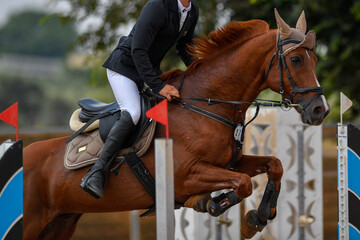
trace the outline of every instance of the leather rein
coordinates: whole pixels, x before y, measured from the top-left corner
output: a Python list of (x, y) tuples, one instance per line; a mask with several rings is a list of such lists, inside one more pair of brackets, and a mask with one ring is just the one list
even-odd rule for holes
[[(176, 98), (170, 101), (177, 104), (184, 108), (202, 115), (217, 121), (233, 129), (234, 129), (234, 138), (236, 142), (236, 149), (233, 155), (229, 169), (229, 170), (233, 170), (238, 156), (243, 147), (245, 129), (258, 115), (261, 106), (274, 107), (280, 107), (284, 110), (293, 107), (297, 107), (301, 113), (315, 100), (323, 94), (323, 87), (315, 87), (301, 88), (297, 87), (291, 75), (287, 66), (283, 52), (283, 46), (292, 43), (298, 44), (302, 42), (294, 39), (282, 40), (279, 35), (277, 46), (277, 50), (273, 55), (271, 59), (265, 75), (265, 83), (276, 55), (278, 55), (278, 63), (277, 68), (280, 72), (280, 93), (282, 97), (281, 101), (258, 99), (252, 102), (236, 101), (228, 101), (212, 99), (196, 98)], [(223, 104), (229, 104), (242, 114), (242, 120), (240, 123), (236, 123), (219, 115), (209, 111), (188, 103), (182, 102), (185, 100), (189, 101), (206, 102), (210, 105)], [(304, 106), (300, 104), (293, 104), (293, 98), (296, 93), (306, 93), (308, 92), (316, 92), (317, 94), (306, 104)], [(244, 117), (241, 110), (237, 105), (247, 105), (256, 107), (255, 113), (252, 119), (245, 124)], [(292, 88), (289, 98), (288, 100), (285, 96), (284, 89), (284, 84), (282, 72), (282, 68), (284, 68)], [(184, 82), (186, 71), (182, 73), (180, 84), (177, 89), (180, 91)], [(151, 91), (150, 95), (156, 96), (158, 98), (167, 99), (159, 94), (155, 94)]]

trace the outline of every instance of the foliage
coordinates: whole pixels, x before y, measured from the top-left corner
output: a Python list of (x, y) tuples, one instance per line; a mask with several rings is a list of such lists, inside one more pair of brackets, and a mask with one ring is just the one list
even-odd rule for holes
[(19, 102), (20, 127), (33, 127), (37, 128), (50, 127), (68, 127), (68, 121), (73, 111), (78, 108), (77, 103), (78, 99), (91, 97), (104, 102), (112, 102), (114, 99), (109, 86), (105, 88), (92, 87), (87, 84), (90, 74), (89, 70), (74, 70), (64, 67), (58, 75), (50, 79), (44, 78), (35, 79), (9, 75), (4, 73), (0, 73), (0, 112), (4, 110), (15, 102)]
[(7, 23), (7, 24), (0, 29), (0, 53), (5, 53), (48, 56), (57, 57), (65, 56), (69, 46), (76, 40), (76, 32), (73, 24), (62, 26), (57, 18), (49, 18), (44, 21), (44, 17), (48, 16), (44, 13), (36, 12), (22, 12), (12, 16)]
[(276, 27), (273, 15), (273, 8), (277, 8), (281, 15), (291, 26), (295, 26), (296, 21), (302, 10), (304, 10), (306, 14), (308, 28), (314, 30), (317, 34), (317, 46), (316, 53), (318, 57), (317, 71), (317, 75), (322, 85), (325, 89), (325, 93), (332, 103), (332, 108), (331, 117), (333, 121), (338, 120), (339, 116), (339, 92), (342, 91), (352, 99), (355, 105), (350, 110), (353, 119), (359, 115), (360, 107), (360, 96), (358, 93), (360, 90), (360, 70), (356, 67), (360, 65), (360, 60), (358, 56), (360, 53), (360, 34), (357, 29), (360, 19), (360, 1), (312, 0), (308, 1), (292, 0), (283, 1), (251, 0), (249, 1), (243, 1), (240, 3), (229, 1), (227, 6), (233, 10), (233, 14), (232, 19), (241, 20), (246, 20), (252, 18), (259, 18), (269, 22), (272, 28)]
[[(302, 10), (306, 12), (308, 27), (316, 31), (318, 39), (316, 53), (318, 57), (317, 75), (325, 89), (327, 97), (336, 93), (336, 100), (341, 90), (355, 102), (352, 112), (353, 117), (358, 115), (360, 108), (360, 71), (358, 67), (360, 63), (360, 33), (357, 29), (360, 19), (360, 0), (339, 1), (335, 0), (255, 0), (240, 1), (219, 0), (197, 0), (200, 11), (200, 17), (196, 35), (206, 34), (230, 20), (237, 20), (262, 19), (268, 22), (272, 28), (276, 28), (273, 8), (277, 8), (281, 15), (291, 26), (295, 26), (296, 22)], [(77, 0), (66, 0), (72, 5), (71, 10), (60, 18), (66, 21), (85, 22), (90, 16), (100, 20), (100, 24), (88, 28), (79, 38), (79, 43), (90, 49), (104, 51), (110, 51), (116, 43), (120, 34), (127, 34), (126, 29), (135, 22), (138, 15), (146, 0), (120, 1), (111, 0), (105, 1), (93, 0), (89, 1)], [(163, 65), (168, 69), (178, 65), (179, 60), (172, 57), (176, 54), (171, 53)], [(333, 111), (334, 121), (338, 113)], [(338, 105), (338, 99), (333, 104)]]
[[(29, 82), (24, 82), (15, 77), (6, 76), (2, 75), (1, 77), (0, 100), (2, 109), (0, 109), (0, 112), (4, 110), (15, 102), (19, 102), (19, 107), (20, 119), (26, 119), (26, 124), (34, 124), (36, 114), (40, 111), (41, 101), (44, 95), (44, 91), (41, 87), (36, 84)], [(7, 94), (10, 92), (12, 94)]]
[[(74, 43), (77, 34), (73, 24), (62, 26), (59, 20), (47, 15), (46, 13), (33, 12), (26, 11), (17, 14), (11, 17), (9, 21), (0, 29), (0, 53), (1, 60), (0, 83), (0, 113), (15, 102), (19, 103), (19, 123), (21, 128), (67, 127), (68, 130), (68, 121), (73, 111), (77, 108), (77, 100), (81, 98), (92, 97), (101, 101), (110, 102), (114, 100), (109, 86), (105, 88), (92, 87), (87, 84), (90, 77), (90, 70), (79, 66), (74, 66), (68, 67), (65, 55), (68, 51), (69, 45)], [(46, 71), (46, 66), (43, 65), (46, 59), (55, 60), (57, 71)], [(2, 54), (20, 54), (10, 62)], [(78, 54), (74, 54), (75, 60), (67, 60), (70, 62), (82, 61)], [(5, 127), (5, 128), (10, 126), (0, 121), (0, 128)], [(14, 61), (25, 58), (27, 60), (21, 63)], [(11, 71), (5, 66), (12, 64)], [(36, 55), (36, 57), (28, 56), (24, 57), (21, 55)], [(45, 76), (40, 74), (46, 72)]]
[[(79, 44), (87, 49), (98, 50), (102, 51), (103, 50), (111, 51), (121, 35), (127, 34), (139, 15), (142, 8), (148, 0), (117, 1), (113, 0), (106, 1), (92, 0), (87, 1), (77, 0), (67, 0), (71, 7), (69, 12), (57, 15), (63, 23), (74, 22), (86, 27), (77, 40)], [(226, 0), (214, 0), (210, 1), (204, 0), (198, 0), (197, 3), (200, 9), (200, 17), (197, 31), (198, 35), (204, 33), (206, 34), (215, 29), (219, 17), (221, 17), (225, 11), (224, 9), (218, 10), (219, 6), (224, 4)], [(93, 20), (89, 22), (89, 18)], [(94, 19), (98, 22), (94, 23)]]

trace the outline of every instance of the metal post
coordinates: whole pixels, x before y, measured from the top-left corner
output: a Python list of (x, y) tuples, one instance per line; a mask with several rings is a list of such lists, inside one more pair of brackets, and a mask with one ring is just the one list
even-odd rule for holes
[(347, 149), (348, 145), (347, 126), (343, 126), (342, 124), (339, 124), (337, 129), (338, 141), (337, 151), (338, 157), (337, 161), (338, 167), (338, 212), (339, 210), (338, 217), (338, 240), (345, 240), (349, 239), (349, 231), (348, 226), (349, 228), (348, 209), (348, 172)]
[(139, 210), (135, 210), (130, 212), (130, 240), (140, 240), (140, 231), (139, 214)]
[(166, 239), (169, 240), (174, 240), (175, 225), (174, 210), (174, 178), (173, 155), (173, 143), (172, 139), (155, 139), (155, 162), (156, 184), (156, 219), (157, 239), (160, 240)]
[[(297, 146), (298, 154), (298, 194), (299, 214), (299, 218), (305, 214), (305, 185), (304, 174), (305, 176), (304, 167), (304, 130), (302, 126), (298, 126), (297, 128), (298, 148)], [(300, 223), (299, 230), (299, 240), (305, 240), (305, 226), (301, 226), (301, 224)]]

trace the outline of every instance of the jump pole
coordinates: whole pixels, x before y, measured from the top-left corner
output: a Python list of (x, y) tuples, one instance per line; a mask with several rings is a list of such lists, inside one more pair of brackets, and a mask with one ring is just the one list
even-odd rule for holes
[(358, 172), (360, 171), (360, 131), (357, 127), (350, 123), (345, 125), (342, 122), (342, 114), (353, 104), (346, 96), (341, 93), (341, 118), (340, 116), (341, 121), (338, 125), (337, 129), (338, 143), (337, 149), (338, 179), (338, 237), (339, 240), (351, 240), (360, 239), (360, 207), (359, 209), (360, 201), (360, 184)]
[(18, 131), (19, 127), (18, 122), (18, 104), (17, 102), (2, 112), (0, 112), (0, 120), (9, 124), (16, 128), (16, 142), (8, 140), (0, 144), (0, 240), (19, 239), (23, 239), (23, 144), (22, 140), (19, 140)]
[(156, 231), (157, 239), (162, 240), (162, 239), (173, 240), (175, 231), (174, 203), (174, 176), (173, 153), (173, 139), (155, 139), (155, 168), (156, 178), (155, 176), (156, 184)]
[(338, 198), (338, 240), (349, 240), (348, 228), (349, 224), (348, 219), (348, 192), (347, 185), (348, 187), (347, 177), (348, 173), (347, 172), (348, 168), (347, 163), (347, 126), (343, 126), (342, 124), (338, 124), (337, 131), (337, 164), (338, 174), (337, 178), (338, 184), (337, 182)]
[(173, 152), (173, 140), (169, 138), (169, 130), (168, 113), (167, 100), (165, 99), (146, 112), (147, 117), (160, 123), (166, 126), (166, 138), (155, 139), (155, 179), (156, 189), (155, 193), (156, 195), (155, 199), (156, 203), (156, 231), (157, 239), (161, 240), (165, 239), (170, 240), (174, 240), (175, 228), (174, 203), (174, 175)]
[(23, 145), (22, 140), (15, 142), (8, 140), (0, 145), (0, 240), (23, 239), (23, 163)]

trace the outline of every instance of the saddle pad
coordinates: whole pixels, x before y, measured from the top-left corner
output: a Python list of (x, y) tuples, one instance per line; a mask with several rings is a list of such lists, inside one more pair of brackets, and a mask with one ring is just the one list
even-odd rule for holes
[[(80, 107), (79, 109), (76, 109), (71, 116), (69, 123), (70, 129), (75, 132), (82, 128), (86, 123), (81, 121), (79, 117), (79, 114), (81, 111)], [(84, 132), (88, 132), (99, 128), (99, 120), (97, 120), (94, 122), (85, 129)]]
[[(101, 139), (98, 129), (93, 131), (88, 132), (84, 132), (80, 135), (67, 144), (65, 153), (64, 158), (64, 165), (66, 169), (73, 170), (81, 168), (92, 164), (96, 162), (99, 157), (104, 145)], [(136, 152), (139, 157), (145, 154), (149, 147), (152, 141), (155, 132), (156, 122), (152, 120), (144, 133), (131, 151)], [(122, 149), (117, 157), (117, 161), (123, 159), (124, 155), (130, 151), (130, 147), (125, 149)]]

